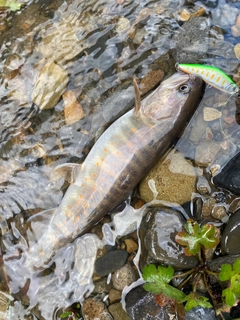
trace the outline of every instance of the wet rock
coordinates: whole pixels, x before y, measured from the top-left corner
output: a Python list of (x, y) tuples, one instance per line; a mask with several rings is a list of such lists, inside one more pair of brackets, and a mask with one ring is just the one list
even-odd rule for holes
[(138, 30), (135, 35), (133, 41), (134, 44), (141, 44), (142, 42), (143, 37), (147, 34), (147, 33), (143, 27), (142, 29)]
[(210, 220), (210, 217), (214, 207), (216, 204), (216, 199), (212, 197), (208, 198), (203, 201), (202, 208), (202, 215), (204, 219)]
[(175, 242), (175, 237), (177, 232), (181, 231), (185, 222), (181, 214), (177, 211), (167, 207), (162, 207), (160, 208), (151, 209), (145, 214), (140, 227), (140, 236), (142, 248), (142, 251), (140, 259), (140, 267), (142, 268), (146, 265), (152, 263), (170, 265), (179, 270), (194, 268), (198, 263), (197, 257), (187, 257), (184, 253), (184, 248)]
[(211, 121), (221, 118), (222, 114), (220, 111), (214, 108), (204, 107), (203, 112), (203, 119), (206, 121)]
[(154, 294), (145, 291), (142, 286), (140, 286), (135, 288), (128, 293), (126, 297), (126, 309), (127, 313), (131, 320), (138, 320), (142, 319), (155, 320), (169, 320), (169, 318), (168, 313), (166, 309), (161, 307), (156, 303), (155, 296)]
[(215, 312), (214, 309), (198, 307), (186, 312), (186, 320), (217, 320), (217, 317)]
[(224, 206), (220, 205), (215, 205), (213, 208), (212, 212), (211, 213), (212, 217), (213, 217), (218, 220), (223, 221), (227, 214), (226, 208)]
[(138, 248), (138, 244), (132, 239), (125, 239), (124, 242), (126, 246), (126, 251), (129, 253), (131, 253), (137, 250)]
[[(128, 83), (127, 85), (124, 85), (119, 88), (112, 93), (103, 103), (102, 117), (103, 117), (105, 123), (109, 123), (114, 121), (133, 107), (134, 105), (135, 98), (134, 97), (134, 89), (132, 84)], [(121, 102), (121, 108), (116, 108), (116, 105), (120, 104)]]
[(197, 142), (201, 140), (205, 132), (207, 125), (208, 124), (204, 121), (202, 113), (199, 113), (196, 120), (195, 124), (191, 130), (189, 137), (189, 139), (193, 142)]
[(212, 24), (214, 24), (219, 26), (222, 28), (227, 28), (231, 27), (234, 21), (236, 21), (237, 15), (239, 12), (239, 10), (228, 4), (224, 4), (224, 5), (212, 11)]
[(209, 26), (210, 24), (208, 19), (204, 17), (194, 17), (182, 25), (182, 29), (179, 33), (174, 35), (173, 38), (177, 43), (176, 51), (175, 56), (176, 54), (175, 60), (179, 62), (185, 61), (185, 63), (194, 61), (198, 61), (200, 56), (206, 54), (208, 47), (208, 40)]
[[(196, 175), (193, 166), (180, 153), (172, 152), (157, 163), (149, 173), (142, 181), (139, 188), (140, 194), (142, 198), (145, 202), (149, 202), (153, 200), (153, 193), (149, 186), (149, 181), (152, 180), (154, 181), (157, 192), (158, 192), (157, 199), (182, 204), (186, 202), (191, 200), (192, 192), (196, 191), (195, 187), (196, 183)], [(181, 191), (179, 190), (179, 186), (181, 186)]]
[(104, 303), (93, 298), (88, 298), (84, 300), (82, 304), (82, 312), (84, 319), (93, 320), (97, 318), (97, 319), (104, 320), (112, 320), (112, 319), (111, 315), (107, 312), (107, 309)]
[(237, 195), (240, 195), (240, 178), (239, 174), (240, 166), (240, 153), (238, 153), (226, 164), (218, 174), (213, 177), (213, 183), (217, 186), (222, 188), (228, 190)]
[(42, 69), (39, 75), (32, 94), (32, 101), (41, 109), (51, 109), (56, 105), (64, 91), (67, 85), (68, 81), (68, 76), (67, 72), (58, 65), (53, 62), (48, 62)]
[(197, 190), (200, 194), (205, 195), (210, 193), (211, 192), (211, 188), (208, 181), (205, 177), (201, 176), (198, 176), (197, 183)]
[(225, 227), (222, 233), (221, 242), (221, 250), (223, 254), (227, 254), (231, 255), (240, 254), (240, 248), (239, 244), (240, 240), (240, 212), (238, 209), (238, 211), (231, 215), (228, 222)]
[(161, 70), (152, 70), (154, 71), (150, 71), (147, 76), (142, 79), (141, 80), (139, 87), (141, 95), (143, 95), (153, 89), (164, 77), (164, 72)]
[(64, 107), (65, 121), (67, 125), (70, 125), (78, 121), (84, 117), (85, 115), (83, 110), (81, 106), (76, 99), (75, 93), (73, 91), (69, 90), (62, 95), (64, 103)]
[(121, 295), (122, 295), (121, 291), (117, 290), (113, 288), (113, 290), (112, 288), (109, 292), (109, 298), (110, 304), (117, 302), (119, 302), (121, 299)]
[(121, 33), (120, 34), (125, 32), (126, 31), (130, 28), (130, 21), (126, 18), (124, 17), (120, 17), (117, 25), (116, 28), (117, 33)]
[(219, 273), (223, 264), (229, 264), (233, 265), (235, 261), (239, 258), (240, 258), (240, 255), (227, 255), (225, 256), (219, 257), (210, 261), (207, 262), (208, 266), (211, 271), (217, 272)]
[(126, 262), (128, 255), (128, 253), (124, 250), (112, 250), (107, 253), (102, 257), (96, 260), (95, 266), (95, 270), (98, 275), (101, 276), (105, 276), (117, 270), (123, 266)]
[(94, 286), (93, 293), (96, 294), (101, 293), (105, 293), (109, 292), (110, 288), (111, 290), (111, 285), (107, 283), (107, 279), (105, 278), (101, 278), (101, 279), (95, 282), (94, 281)]
[(231, 31), (233, 36), (235, 37), (239, 37), (240, 35), (240, 25), (235, 25), (231, 27)]
[(206, 167), (211, 164), (212, 164), (215, 159), (218, 152), (219, 152), (220, 148), (219, 144), (213, 141), (204, 141), (198, 145), (196, 149), (195, 158), (195, 163), (200, 166), (202, 167)]
[(128, 286), (136, 280), (136, 274), (134, 270), (130, 264), (125, 264), (125, 265), (113, 273), (112, 278), (112, 283), (115, 289), (122, 291), (125, 287), (126, 286)]
[(218, 0), (202, 0), (202, 3), (206, 6), (210, 8), (216, 8), (218, 5)]
[(188, 21), (190, 18), (202, 16), (205, 14), (205, 9), (202, 7), (198, 9), (192, 12), (191, 13), (189, 9), (184, 8), (180, 15), (180, 20), (183, 21)]
[[(240, 60), (240, 43), (237, 43), (234, 47), (234, 52), (237, 59)], [(239, 37), (240, 35), (240, 25), (239, 27)]]
[(117, 303), (110, 305), (108, 308), (109, 311), (113, 317), (114, 320), (130, 320), (130, 319), (127, 314), (125, 310), (122, 308), (122, 304), (120, 303)]

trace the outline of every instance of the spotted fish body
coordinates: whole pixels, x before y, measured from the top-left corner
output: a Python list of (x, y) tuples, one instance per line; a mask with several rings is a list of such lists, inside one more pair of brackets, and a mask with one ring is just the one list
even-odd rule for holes
[(36, 267), (45, 266), (56, 251), (87, 231), (113, 208), (130, 195), (134, 188), (176, 139), (195, 110), (202, 95), (203, 81), (198, 77), (190, 79), (188, 75), (176, 73), (161, 84), (156, 90), (133, 109), (121, 117), (108, 128), (98, 140), (89, 153), (81, 168), (75, 167), (75, 178), (63, 198), (61, 203), (54, 213), (47, 227), (36, 244), (31, 247), (28, 253), (29, 262)]
[(184, 72), (193, 75), (202, 77), (203, 80), (210, 85), (222, 91), (232, 94), (238, 93), (239, 92), (239, 88), (235, 82), (221, 70), (220, 69), (213, 66), (204, 65), (200, 64), (178, 64), (177, 62), (176, 66), (176, 70)]

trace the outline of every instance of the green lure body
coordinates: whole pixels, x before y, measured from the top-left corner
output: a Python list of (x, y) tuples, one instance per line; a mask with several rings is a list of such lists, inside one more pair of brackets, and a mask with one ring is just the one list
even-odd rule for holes
[(221, 70), (218, 68), (213, 66), (198, 64), (179, 64), (177, 63), (175, 68), (179, 71), (190, 74), (202, 77), (203, 80), (210, 85), (222, 91), (232, 94), (238, 93), (239, 92), (239, 88), (235, 82)]

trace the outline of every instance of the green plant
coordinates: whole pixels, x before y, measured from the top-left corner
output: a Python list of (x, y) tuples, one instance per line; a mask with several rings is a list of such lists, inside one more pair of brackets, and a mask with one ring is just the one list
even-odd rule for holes
[(240, 258), (238, 258), (234, 263), (232, 267), (230, 264), (224, 264), (221, 266), (221, 270), (219, 274), (219, 277), (220, 281), (228, 281), (228, 286), (227, 288), (223, 290), (222, 294), (225, 299), (226, 303), (231, 307), (235, 304), (240, 296)]
[[(213, 248), (217, 246), (218, 242), (214, 235), (216, 230), (214, 225), (206, 224), (200, 227), (195, 220), (189, 219), (186, 224), (185, 230), (178, 233), (175, 238), (176, 242), (185, 247), (184, 251), (187, 256), (192, 255), (197, 255), (199, 259), (199, 265), (189, 271), (179, 274), (174, 274), (174, 269), (170, 266), (166, 267), (160, 266), (156, 267), (155, 265), (151, 264), (143, 268), (143, 278), (146, 282), (143, 287), (147, 291), (157, 294), (156, 302), (163, 306), (169, 303), (174, 306), (174, 310), (182, 310), (177, 306), (184, 304), (185, 311), (188, 311), (195, 307), (200, 306), (204, 308), (210, 308), (212, 305), (207, 298), (197, 293), (197, 287), (201, 278), (212, 301), (215, 311), (224, 319), (222, 315), (221, 310), (231, 307), (235, 304), (240, 296), (240, 258), (236, 260), (232, 266), (229, 264), (222, 264), (220, 274), (211, 271), (203, 257), (203, 251), (209, 248)], [(227, 288), (222, 291), (221, 285), (220, 288), (220, 301), (216, 297), (215, 293), (210, 282), (210, 277), (215, 277), (216, 281), (219, 280), (228, 284)], [(183, 279), (177, 288), (170, 285), (171, 279), (182, 277)], [(191, 284), (192, 290), (187, 296), (182, 290), (185, 286)]]
[(80, 309), (81, 307), (79, 303), (74, 303), (70, 308), (70, 310), (65, 310), (60, 316), (61, 319), (74, 320), (80, 320), (82, 319), (80, 313)]
[(0, 0), (0, 7), (4, 8), (5, 9), (10, 9), (12, 11), (16, 11), (20, 9), (22, 5), (23, 4), (17, 1), (19, 0)]

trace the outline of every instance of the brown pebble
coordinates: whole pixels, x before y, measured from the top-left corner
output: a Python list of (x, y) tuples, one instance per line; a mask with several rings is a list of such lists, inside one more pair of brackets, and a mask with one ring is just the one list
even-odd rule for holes
[(67, 125), (70, 125), (78, 121), (84, 117), (85, 115), (83, 110), (81, 106), (76, 99), (75, 93), (73, 91), (69, 90), (62, 95), (64, 102), (65, 107), (64, 108), (65, 120)]
[(115, 289), (111, 289), (109, 293), (109, 298), (110, 304), (117, 302), (119, 302), (121, 299), (121, 291)]
[(234, 52), (237, 59), (240, 60), (240, 43), (237, 43), (234, 47)]
[(154, 71), (150, 71), (147, 76), (142, 79), (141, 80), (139, 88), (140, 90), (141, 95), (143, 95), (150, 91), (151, 90), (162, 80), (164, 76), (164, 72), (161, 70), (152, 70)]
[(212, 214), (211, 212), (212, 217), (213, 217), (218, 220), (222, 220), (226, 215), (226, 208), (223, 206), (219, 205), (215, 205), (212, 210)]
[(142, 200), (138, 200), (134, 206), (135, 209), (139, 209), (146, 204), (146, 202)]
[(131, 253), (137, 250), (138, 248), (138, 244), (132, 239), (126, 239), (124, 240), (126, 247), (126, 251), (129, 253)]

